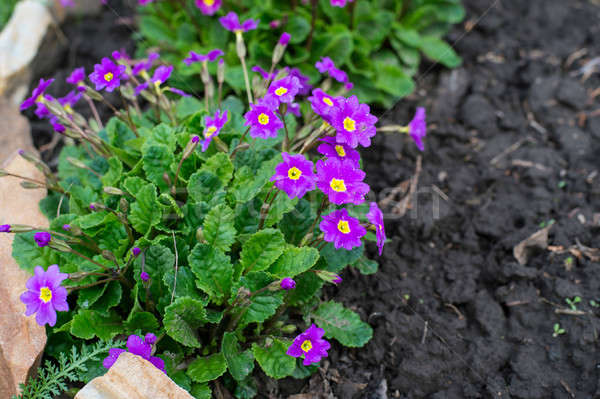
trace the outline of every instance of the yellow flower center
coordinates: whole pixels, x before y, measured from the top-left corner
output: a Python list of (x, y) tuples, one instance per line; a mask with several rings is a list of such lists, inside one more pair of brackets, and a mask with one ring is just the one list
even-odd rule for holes
[(264, 113), (260, 113), (258, 117), (258, 122), (262, 125), (267, 125), (269, 122), (269, 116)]
[(346, 153), (342, 145), (336, 145), (335, 147), (336, 153), (337, 151), (338, 156), (343, 157), (347, 156), (346, 155)]
[(288, 177), (293, 180), (297, 180), (301, 177), (302, 173), (298, 168), (294, 167), (293, 167), (288, 170)]
[(113, 73), (109, 72), (104, 75), (104, 78), (107, 83), (108, 82), (112, 81), (112, 80), (114, 77)]
[(338, 223), (337, 227), (340, 232), (344, 234), (348, 234), (351, 231), (349, 227), (349, 223), (348, 222), (344, 220), (340, 220)]
[(213, 6), (215, 2), (215, 0), (204, 0), (204, 4), (208, 6)]
[(154, 82), (154, 85), (156, 89), (157, 91), (162, 83), (160, 80), (159, 80), (158, 80)]
[(340, 179), (333, 178), (330, 183), (330, 186), (334, 191), (339, 192), (345, 192), (346, 190), (346, 188), (344, 180)]
[(45, 99), (44, 98), (42, 94), (41, 94), (36, 98), (35, 102), (37, 103), (42, 102), (44, 102)]
[(351, 117), (346, 117), (343, 121), (343, 123), (345, 130), (352, 132), (352, 131), (356, 130), (356, 121), (350, 118)]
[(65, 104), (63, 108), (64, 108), (64, 109), (67, 113), (72, 114), (73, 112), (73, 110), (71, 106), (69, 105), (71, 104)]
[(205, 132), (205, 137), (209, 137), (212, 134), (218, 129), (213, 125), (213, 126), (208, 127), (206, 131)]
[(40, 293), (39, 297), (44, 303), (48, 303), (52, 298), (52, 292), (49, 288), (45, 287), (43, 287), (40, 289)]
[(301, 348), (305, 353), (311, 350), (312, 348), (312, 344), (310, 340), (306, 340), (301, 344)]
[(331, 106), (333, 106), (334, 105), (330, 98), (326, 97), (323, 97), (323, 101), (326, 105)]
[(280, 87), (274, 91), (277, 96), (281, 96), (287, 93), (288, 91), (288, 89), (284, 87)]

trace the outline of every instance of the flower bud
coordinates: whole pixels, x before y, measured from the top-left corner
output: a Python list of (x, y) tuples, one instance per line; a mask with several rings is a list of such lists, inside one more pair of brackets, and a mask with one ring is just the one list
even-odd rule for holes
[(196, 231), (196, 238), (199, 243), (206, 243), (205, 237), (204, 236), (202, 227), (199, 227)]
[(103, 188), (104, 193), (111, 195), (118, 195), (122, 196), (126, 194), (121, 190), (115, 187), (107, 186)]
[(23, 181), (21, 182), (20, 183), (21, 187), (22, 187), (25, 189), (35, 189), (42, 188), (45, 186), (42, 186), (36, 183), (27, 181)]
[(143, 271), (140, 274), (140, 279), (145, 282), (147, 282), (150, 278), (149, 274), (147, 272)]
[(94, 90), (88, 86), (84, 86), (85, 88), (85, 93), (92, 99), (98, 101), (102, 101), (103, 99), (102, 95), (98, 92)]
[(102, 253), (103, 258), (110, 261), (116, 261), (116, 258), (113, 253), (107, 250), (103, 250)]
[(283, 333), (290, 334), (295, 332), (297, 328), (295, 325), (290, 324), (282, 327), (280, 330)]
[(245, 58), (246, 54), (246, 48), (241, 31), (236, 31), (236, 51), (239, 58)]
[(327, 282), (338, 284), (342, 282), (342, 278), (338, 275), (332, 272), (324, 270), (315, 270), (315, 274), (316, 273), (318, 277)]
[(126, 213), (128, 212), (129, 208), (129, 203), (126, 198), (122, 197), (119, 202), (119, 208), (121, 212)]
[(52, 239), (48, 245), (51, 248), (59, 251), (68, 253), (72, 251), (71, 247), (65, 242), (61, 240), (56, 239)]
[(221, 58), (218, 63), (217, 72), (217, 80), (219, 84), (222, 84), (224, 82), (225, 78), (225, 63), (223, 59)]
[(131, 249), (131, 252), (134, 257), (140, 256), (138, 255), (141, 253), (141, 249), (139, 247), (135, 247)]
[(0, 225), (0, 233), (7, 233), (11, 232), (11, 225), (7, 224), (3, 224), (5, 225)]
[(286, 277), (280, 281), (280, 287), (285, 290), (290, 290), (295, 288), (296, 287), (296, 283), (292, 278)]
[(10, 227), (10, 231), (8, 232), (14, 233), (29, 232), (35, 230), (33, 227), (24, 225), (13, 224), (11, 225), (7, 225)]

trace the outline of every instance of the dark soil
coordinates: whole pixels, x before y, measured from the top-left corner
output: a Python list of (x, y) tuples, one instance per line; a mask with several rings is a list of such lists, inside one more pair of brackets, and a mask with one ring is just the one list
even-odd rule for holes
[[(383, 121), (406, 124), (417, 105), (427, 106), (429, 128), (425, 152), (420, 155), (409, 138), (398, 135), (379, 135), (364, 156), (368, 180), (381, 201), (392, 188), (413, 176), (417, 155), (424, 157), (416, 198), (406, 216), (399, 218), (387, 208), (386, 229), (391, 241), (386, 245), (378, 273), (367, 277), (348, 271), (342, 285), (328, 293), (360, 313), (374, 328), (374, 338), (363, 349), (347, 350), (335, 345), (329, 356), (329, 369), (314, 377), (302, 392), (313, 392), (312, 397), (365, 398), (600, 398), (600, 308), (589, 303), (600, 300), (600, 259), (574, 253), (545, 250), (534, 252), (524, 266), (513, 257), (513, 247), (553, 219), (549, 245), (567, 248), (579, 244), (600, 248), (600, 104), (592, 91), (600, 86), (599, 70), (586, 81), (580, 72), (585, 64), (600, 54), (600, 8), (588, 1), (570, 0), (466, 0), (468, 22), (448, 35), (465, 64), (452, 72), (427, 64), (423, 69), (416, 94), (385, 115)], [(565, 298), (581, 297), (573, 314), (556, 313), (569, 308)], [(559, 323), (566, 333), (553, 338), (553, 324)], [(280, 385), (283, 398), (290, 392)], [(368, 248), (376, 260), (375, 248)]]
[[(386, 227), (389, 238), (377, 274), (363, 277), (354, 270), (346, 271), (343, 284), (325, 293), (355, 310), (374, 327), (373, 340), (363, 348), (344, 349), (335, 344), (321, 370), (307, 382), (288, 378), (278, 383), (261, 379), (259, 397), (288, 397), (303, 391), (295, 398), (528, 398), (600, 398), (600, 308), (591, 304), (600, 302), (600, 264), (597, 255), (581, 246), (600, 248), (600, 108), (597, 100), (600, 75), (583, 76), (589, 61), (600, 55), (600, 7), (587, 0), (465, 0), (468, 11), (466, 24), (456, 27), (448, 37), (464, 60), (463, 66), (451, 72), (433, 64), (424, 65), (415, 94), (381, 117), (384, 122), (406, 124), (417, 106), (427, 106), (429, 128), (425, 152), (420, 154), (408, 137), (379, 134), (364, 155), (368, 180), (379, 201), (414, 174), (417, 156), (423, 155), (417, 193), (404, 217), (391, 210), (403, 195), (386, 208)], [(55, 76), (61, 83), (73, 68), (84, 64), (89, 72), (93, 64), (116, 48), (132, 49), (131, 31), (126, 25), (115, 25), (115, 14), (107, 10), (100, 17), (65, 26), (65, 32), (72, 42)], [(549, 241), (551, 248), (532, 252), (527, 263), (521, 266), (512, 254), (514, 246), (553, 220)], [(42, 145), (52, 138), (46, 122), (33, 122), (35, 144)], [(564, 299), (577, 296), (581, 299), (573, 312)], [(51, 94), (63, 95), (69, 89), (56, 83)], [(553, 338), (553, 324), (558, 323), (566, 332)], [(377, 259), (375, 247), (368, 250)]]

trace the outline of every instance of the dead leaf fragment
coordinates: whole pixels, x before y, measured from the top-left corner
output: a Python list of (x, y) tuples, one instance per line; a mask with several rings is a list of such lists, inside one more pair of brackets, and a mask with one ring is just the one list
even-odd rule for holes
[(543, 250), (547, 249), (548, 245), (548, 234), (553, 225), (552, 223), (546, 227), (536, 232), (530, 236), (526, 239), (522, 241), (513, 248), (513, 255), (522, 266), (526, 264), (531, 253), (535, 250)]

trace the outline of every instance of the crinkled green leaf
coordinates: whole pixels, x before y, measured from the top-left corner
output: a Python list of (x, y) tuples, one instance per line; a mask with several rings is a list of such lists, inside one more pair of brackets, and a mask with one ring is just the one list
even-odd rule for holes
[(226, 372), (227, 368), (225, 357), (221, 352), (213, 355), (205, 357), (199, 357), (188, 366), (187, 375), (195, 382), (201, 383), (211, 381), (219, 377)]
[(192, 199), (198, 202), (205, 202), (207, 203), (212, 202), (215, 197), (224, 195), (223, 185), (218, 177), (212, 173), (207, 171), (198, 171), (191, 175), (187, 186), (189, 195)]
[(310, 272), (308, 273), (304, 273), (294, 278), (296, 284), (296, 288), (290, 291), (285, 302), (292, 306), (298, 305), (314, 297), (324, 283), (322, 279), (318, 277), (315, 273)]
[(152, 184), (146, 184), (135, 194), (136, 200), (135, 202), (131, 204), (131, 209), (128, 218), (135, 230), (143, 235), (147, 234), (152, 227), (157, 225), (161, 220), (162, 212), (160, 204), (157, 199), (156, 187)]
[[(163, 177), (165, 173), (169, 176), (170, 166), (174, 161), (174, 154), (166, 145), (158, 144), (145, 147), (143, 151), (143, 168), (149, 180), (155, 184), (161, 191), (166, 191), (168, 187), (167, 183)], [(173, 176), (170, 176), (172, 182)]]
[(353, 265), (355, 267), (364, 275), (368, 275), (376, 273), (378, 269), (378, 262), (375, 261), (367, 258), (363, 256), (358, 259)]
[(144, 312), (136, 312), (131, 314), (125, 322), (125, 326), (127, 333), (132, 334), (138, 331), (142, 334), (149, 332), (157, 332), (159, 328), (159, 324), (155, 317), (152, 313), (143, 311)]
[(283, 252), (285, 246), (285, 242), (282, 233), (275, 229), (264, 229), (254, 234), (243, 244), (240, 259), (242, 266), (246, 272), (266, 270)]
[(272, 226), (280, 221), (285, 214), (293, 210), (298, 202), (298, 198), (291, 199), (286, 195), (284, 193), (280, 193), (275, 199), (272, 203), (269, 209), (264, 225), (266, 227)]
[(76, 337), (84, 339), (90, 339), (97, 337), (103, 340), (108, 340), (113, 338), (121, 332), (122, 328), (122, 321), (116, 313), (112, 313), (108, 316), (104, 316), (93, 310), (80, 309), (77, 314), (74, 315), (71, 325), (70, 333)]
[(343, 248), (337, 249), (337, 251), (332, 243), (329, 243), (321, 249), (321, 254), (327, 264), (326, 270), (336, 273), (339, 273), (347, 266), (357, 261), (364, 252), (364, 244), (349, 251)]
[(163, 321), (167, 334), (178, 342), (186, 346), (199, 348), (201, 346), (197, 329), (206, 323), (206, 311), (202, 302), (190, 297), (181, 297), (176, 299), (173, 303), (165, 308), (165, 315)]
[(213, 247), (227, 252), (235, 240), (236, 231), (234, 225), (234, 213), (230, 208), (223, 204), (221, 204), (210, 210), (204, 221), (203, 228), (204, 237), (208, 244)]
[(289, 376), (293, 373), (296, 366), (296, 359), (293, 357), (286, 354), (286, 352), (290, 345), (290, 342), (277, 339), (274, 339), (269, 347), (263, 347), (255, 343), (252, 346), (252, 351), (257, 361), (264, 372), (269, 376), (276, 379), (283, 378)]
[(252, 371), (254, 367), (254, 356), (250, 350), (242, 351), (238, 342), (237, 336), (232, 332), (225, 332), (222, 341), (221, 350), (225, 357), (230, 374), (234, 377), (235, 380), (240, 381), (244, 380)]
[(371, 327), (366, 323), (362, 322), (358, 314), (333, 301), (322, 303), (319, 307), (311, 316), (319, 327), (325, 329), (325, 336), (329, 338), (334, 338), (345, 346), (352, 347), (360, 347), (364, 345), (371, 339), (373, 331)]
[(213, 174), (218, 177), (223, 185), (227, 185), (231, 179), (233, 175), (234, 167), (228, 155), (221, 152), (214, 155), (208, 159), (206, 161), (200, 170), (209, 172)]
[(107, 160), (109, 166), (109, 170), (100, 178), (104, 186), (117, 186), (117, 184), (120, 180), (122, 176), (123, 168), (122, 162), (116, 157), (112, 157)]
[(268, 271), (279, 278), (293, 277), (308, 270), (313, 266), (314, 266), (319, 258), (319, 253), (317, 249), (310, 247), (300, 247), (288, 246), (278, 260), (274, 263)]
[(193, 249), (188, 258), (188, 262), (196, 278), (196, 286), (205, 292), (217, 303), (221, 303), (229, 294), (231, 288), (233, 268), (229, 257), (219, 250), (209, 245), (203, 244), (197, 244)]
[(35, 243), (34, 236), (35, 232), (28, 232), (15, 234), (12, 246), (12, 255), (21, 268), (32, 274), (35, 266), (41, 266), (45, 269), (52, 264), (59, 264), (60, 253), (48, 247), (48, 246), (41, 248)]

